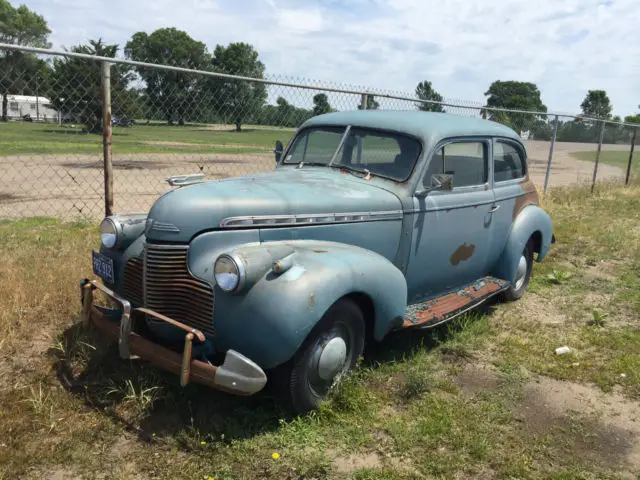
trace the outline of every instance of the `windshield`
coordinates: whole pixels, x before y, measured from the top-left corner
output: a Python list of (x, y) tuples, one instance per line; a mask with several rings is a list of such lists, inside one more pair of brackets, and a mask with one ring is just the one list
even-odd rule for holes
[[(303, 130), (295, 139), (283, 163), (288, 164), (297, 163), (326, 165), (384, 177), (399, 181), (405, 181), (411, 174), (421, 151), (421, 144), (414, 138), (394, 132), (386, 132), (357, 127), (348, 128), (342, 127), (316, 127)], [(335, 159), (330, 163), (335, 154)]]

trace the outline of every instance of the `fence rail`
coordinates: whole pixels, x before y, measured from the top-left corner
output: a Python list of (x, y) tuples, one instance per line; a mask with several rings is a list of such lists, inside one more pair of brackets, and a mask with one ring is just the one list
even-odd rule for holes
[(302, 122), (314, 115), (336, 110), (368, 109), (445, 111), (452, 114), (485, 118), (507, 125), (520, 133), (528, 149), (530, 173), (545, 193), (550, 186), (591, 180), (592, 191), (599, 179), (618, 178), (628, 183), (633, 173), (634, 145), (640, 125), (558, 112), (526, 111), (491, 107), (475, 102), (423, 100), (407, 93), (301, 80), (272, 75), (257, 78), (101, 56), (0, 44), (0, 60), (5, 60), (0, 75), (3, 121), (0, 125), (0, 162), (3, 172), (0, 182), (0, 218), (40, 215), (68, 218), (81, 215), (96, 217), (116, 211), (147, 210), (155, 198), (169, 188), (165, 181), (171, 175), (199, 172), (213, 179), (274, 169), (272, 149), (275, 140), (287, 140)]

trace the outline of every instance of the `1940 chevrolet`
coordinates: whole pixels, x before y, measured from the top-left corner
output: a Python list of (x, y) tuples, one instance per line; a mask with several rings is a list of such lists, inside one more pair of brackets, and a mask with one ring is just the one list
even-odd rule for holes
[[(213, 181), (193, 176), (171, 177), (170, 184), (181, 186), (159, 197), (147, 215), (114, 215), (101, 222), (102, 247), (93, 254), (93, 270), (103, 281), (81, 280), (83, 318), (117, 339), (122, 358), (138, 357), (180, 375), (182, 386), (191, 381), (236, 394), (251, 395), (261, 390), (272, 376), (284, 381), (286, 395), (297, 412), (314, 409), (337, 380), (353, 368), (367, 341), (380, 341), (393, 330), (435, 327), (498, 294), (508, 301), (520, 298), (527, 287), (534, 257), (541, 262), (554, 239), (550, 217), (539, 207), (537, 191), (528, 176), (526, 151), (515, 131), (494, 122), (439, 113), (376, 111), (355, 111), (315, 116), (300, 127), (286, 149), (277, 141), (275, 152), (277, 167), (271, 172)], [(98, 307), (92, 302), (96, 288), (106, 293), (119, 308)]]

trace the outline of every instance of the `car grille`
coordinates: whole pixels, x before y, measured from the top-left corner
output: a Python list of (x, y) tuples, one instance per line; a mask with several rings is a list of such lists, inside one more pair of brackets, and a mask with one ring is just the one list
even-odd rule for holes
[[(193, 277), (188, 270), (187, 263), (187, 247), (164, 247), (152, 245), (145, 245), (144, 260), (132, 259), (126, 265), (124, 275), (124, 283), (125, 293), (134, 303), (137, 294), (140, 298), (144, 297), (144, 306), (155, 311), (210, 335), (214, 335), (215, 331), (213, 326), (214, 304), (214, 292), (210, 285)], [(140, 295), (141, 286), (145, 295)]]
[(123, 281), (125, 297), (134, 304), (139, 306), (142, 305), (143, 295), (143, 260), (139, 258), (132, 258), (126, 263), (124, 271), (124, 281)]

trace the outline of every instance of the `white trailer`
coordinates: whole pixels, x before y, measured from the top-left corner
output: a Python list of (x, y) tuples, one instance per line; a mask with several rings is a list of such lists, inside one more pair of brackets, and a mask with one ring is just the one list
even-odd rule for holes
[(50, 100), (45, 97), (37, 96), (15, 95), (7, 95), (8, 102), (7, 109), (7, 114), (9, 119), (18, 120), (22, 119), (25, 115), (29, 115), (33, 121), (55, 122), (57, 123), (60, 121), (59, 112), (52, 108)]

